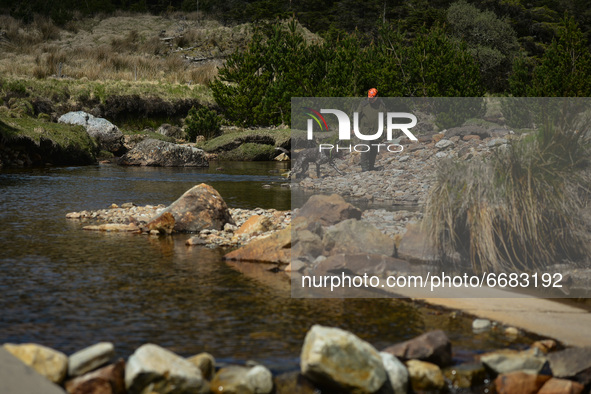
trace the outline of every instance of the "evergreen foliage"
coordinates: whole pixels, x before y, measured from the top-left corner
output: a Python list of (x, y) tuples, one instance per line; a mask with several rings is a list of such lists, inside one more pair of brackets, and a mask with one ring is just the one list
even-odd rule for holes
[(187, 117), (185, 119), (185, 131), (189, 140), (195, 143), (197, 136), (204, 136), (206, 140), (218, 136), (221, 132), (220, 128), (221, 126), (221, 120), (215, 111), (202, 106), (198, 110), (193, 107), (189, 110)]

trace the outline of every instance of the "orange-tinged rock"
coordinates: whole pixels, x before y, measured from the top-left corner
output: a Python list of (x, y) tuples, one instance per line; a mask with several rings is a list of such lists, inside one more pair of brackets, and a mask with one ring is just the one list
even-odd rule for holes
[(239, 229), (235, 231), (235, 234), (238, 235), (244, 234), (250, 236), (252, 236), (260, 234), (270, 230), (271, 226), (271, 220), (267, 217), (259, 215), (253, 215), (245, 222), (241, 225)]
[(530, 374), (520, 371), (499, 375), (495, 380), (495, 387), (498, 394), (536, 394), (540, 389), (550, 378), (551, 376)]
[(579, 394), (583, 392), (584, 386), (579, 383), (569, 380), (564, 379), (552, 378), (546, 382), (538, 392), (538, 394)]
[(224, 259), (228, 260), (253, 261), (267, 263), (272, 263), (289, 264), (291, 260), (291, 228), (289, 225), (286, 229), (278, 231), (266, 237), (253, 240), (248, 244), (225, 255)]

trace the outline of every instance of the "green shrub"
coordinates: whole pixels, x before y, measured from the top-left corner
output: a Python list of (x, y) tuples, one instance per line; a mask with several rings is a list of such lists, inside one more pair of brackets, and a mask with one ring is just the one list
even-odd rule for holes
[(206, 107), (200, 107), (197, 111), (194, 106), (189, 111), (188, 115), (185, 120), (186, 133), (189, 141), (196, 141), (197, 136), (204, 136), (206, 140), (213, 138), (221, 134), (221, 119), (217, 114), (217, 112)]

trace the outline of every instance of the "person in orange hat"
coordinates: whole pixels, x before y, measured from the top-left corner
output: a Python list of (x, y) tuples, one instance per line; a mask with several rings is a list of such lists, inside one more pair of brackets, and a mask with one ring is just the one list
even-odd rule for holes
[[(373, 134), (377, 132), (379, 127), (379, 119), (380, 113), (386, 113), (385, 103), (378, 97), (378, 91), (375, 87), (368, 90), (367, 96), (367, 100), (363, 100), (357, 111), (359, 114), (359, 128), (365, 134)], [(361, 158), (360, 162), (362, 171), (372, 171), (381, 169), (374, 167), (378, 151), (378, 146), (371, 146), (370, 150), (361, 153)], [(376, 144), (380, 143), (381, 139), (380, 140), (372, 141), (372, 144)]]

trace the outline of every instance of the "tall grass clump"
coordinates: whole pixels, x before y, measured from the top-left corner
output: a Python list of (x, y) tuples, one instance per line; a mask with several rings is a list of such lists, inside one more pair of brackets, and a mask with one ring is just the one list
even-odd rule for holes
[(580, 214), (589, 194), (589, 149), (588, 128), (575, 129), (568, 126), (558, 127), (547, 124), (539, 129), (535, 136), (517, 141), (498, 151), (488, 161), (460, 162), (446, 162), (438, 170), (435, 184), (430, 193), (426, 207), (426, 227), (442, 255), (450, 257), (459, 253), (464, 261), (469, 261), (475, 272), (495, 272), (507, 270), (523, 270), (538, 269), (566, 261), (577, 262), (589, 255), (591, 248), (586, 237), (587, 230)]

